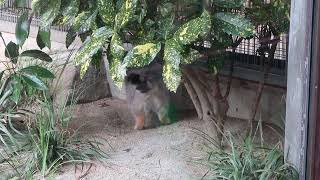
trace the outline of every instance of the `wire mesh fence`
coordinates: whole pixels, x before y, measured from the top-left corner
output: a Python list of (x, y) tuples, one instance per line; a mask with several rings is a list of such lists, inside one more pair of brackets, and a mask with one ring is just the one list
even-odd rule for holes
[[(15, 1), (13, 0), (5, 0), (5, 1), (0, 7), (0, 20), (16, 23), (18, 19), (18, 18), (23, 12), (31, 10), (32, 0), (26, 0), (26, 2), (25, 6), (20, 8), (15, 6)], [(52, 29), (65, 32), (69, 30), (70, 26), (68, 25), (63, 25), (59, 26), (52, 26), (51, 29)], [(36, 17), (33, 17), (31, 24), (33, 26), (39, 26), (41, 22), (39, 17), (35, 16)]]

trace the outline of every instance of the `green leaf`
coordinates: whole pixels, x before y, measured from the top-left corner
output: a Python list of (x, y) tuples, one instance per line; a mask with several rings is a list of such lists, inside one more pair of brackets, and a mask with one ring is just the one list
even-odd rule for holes
[(123, 80), (126, 75), (126, 69), (131, 67), (132, 68), (137, 68), (145, 66), (150, 64), (154, 59), (159, 52), (161, 48), (161, 44), (160, 43), (156, 44), (152, 43), (147, 43), (143, 45), (139, 45), (130, 50), (124, 59), (123, 62), (118, 70), (119, 77), (120, 76)]
[(121, 89), (124, 81), (124, 76), (119, 76), (119, 71), (123, 71), (121, 64), (121, 60), (119, 59), (112, 59), (110, 62), (109, 71), (112, 79), (116, 86), (120, 89)]
[(0, 0), (0, 7), (4, 2), (6, 0)]
[(37, 38), (37, 43), (40, 49), (43, 49), (44, 47), (48, 47), (50, 50), (51, 46), (50, 34), (50, 29), (48, 28), (41, 28), (40, 26), (38, 31)]
[(80, 65), (80, 77), (83, 78), (90, 65), (90, 63), (91, 59), (89, 59), (87, 60)]
[(27, 50), (23, 52), (20, 55), (20, 57), (27, 57), (34, 58), (44, 61), (48, 62), (52, 62), (52, 58), (47, 54), (39, 50)]
[(22, 74), (21, 76), (24, 81), (29, 85), (34, 88), (40, 90), (47, 90), (47, 87), (44, 82), (37, 77), (37, 76), (30, 74)]
[(88, 10), (90, 11), (85, 11), (80, 13), (75, 19), (72, 26), (71, 27), (71, 31), (73, 32), (77, 32), (82, 29), (86, 29), (87, 30), (91, 28), (92, 24), (93, 22), (94, 24), (98, 11), (96, 10)]
[(176, 27), (174, 23), (175, 19), (175, 16), (173, 15), (171, 16), (165, 17), (160, 19), (157, 23), (159, 28), (158, 27), (157, 33), (161, 40), (166, 40), (172, 38), (173, 34), (175, 33)]
[(36, 40), (38, 46), (41, 50), (46, 47), (45, 43), (43, 42), (41, 38), (39, 33), (40, 29), (40, 27), (37, 35)]
[(212, 46), (216, 48), (223, 49), (230, 47), (233, 43), (232, 36), (224, 32), (220, 29), (219, 28), (217, 24), (214, 29), (212, 34), (213, 36), (213, 41), (211, 42)]
[(166, 3), (162, 5), (161, 5), (159, 9), (160, 9), (160, 12), (163, 17), (171, 16), (172, 14), (173, 11), (174, 13), (174, 6), (176, 6), (172, 3)]
[(80, 37), (81, 42), (85, 42), (87, 38), (91, 36), (92, 35), (92, 31), (91, 30), (89, 31), (83, 32), (79, 34), (78, 35), (79, 39)]
[(124, 76), (119, 76), (120, 73), (118, 73), (126, 70), (121, 70), (121, 63), (126, 51), (125, 50), (122, 45), (123, 45), (121, 38), (117, 32), (115, 32), (111, 39), (110, 46), (110, 69), (110, 75), (112, 79), (119, 88), (121, 89), (123, 81), (124, 81)]
[(19, 46), (11, 41), (7, 44), (5, 51), (5, 55), (8, 59), (9, 57), (11, 61), (15, 64), (17, 63), (17, 58), (19, 55)]
[(239, 8), (243, 6), (244, 4), (244, 0), (213, 0), (213, 4), (220, 7), (225, 8)]
[(76, 38), (77, 34), (74, 32), (70, 30), (67, 32), (66, 39), (66, 48), (68, 49), (71, 44), (73, 43)]
[(150, 64), (154, 59), (159, 52), (161, 48), (161, 44), (160, 43), (156, 44), (152, 43), (145, 43), (147, 44), (135, 46), (134, 48), (130, 50), (124, 59), (123, 64), (126, 64), (126, 67), (132, 67), (136, 68), (145, 66)]
[(19, 102), (21, 98), (21, 94), (23, 89), (23, 84), (22, 86), (21, 81), (19, 77), (15, 76), (14, 77), (12, 83), (12, 88), (13, 90), (11, 95), (10, 98), (15, 104), (19, 104), (17, 103)]
[(219, 12), (221, 13), (216, 13), (214, 16), (216, 20), (215, 24), (226, 33), (231, 35), (243, 37), (248, 37), (253, 35), (254, 33), (254, 27), (249, 20), (245, 18), (245, 17), (238, 14), (231, 13), (227, 12)]
[(138, 1), (139, 0), (125, 0), (125, 2), (123, 3), (119, 13), (116, 15), (115, 20), (115, 28), (118, 30), (126, 26), (134, 16), (136, 9)]
[(205, 10), (200, 17), (194, 19), (187, 22), (180, 27), (176, 32), (173, 37), (176, 38), (179, 42), (180, 43), (186, 45), (191, 43), (195, 41), (200, 37), (204, 37), (207, 33), (209, 33), (211, 26), (211, 20), (209, 12)]
[(99, 49), (97, 53), (91, 58), (92, 60), (91, 59), (91, 64), (97, 69), (99, 69), (101, 66), (101, 64), (103, 56), (103, 49), (101, 49), (103, 48)]
[(40, 26), (44, 28), (49, 28), (52, 23), (55, 19), (59, 13), (61, 2), (61, 0), (50, 0), (46, 6), (42, 8), (46, 8), (47, 9), (43, 12), (45, 13), (40, 14)]
[(183, 58), (181, 63), (186, 64), (191, 64), (201, 57), (201, 55), (197, 50), (191, 49), (190, 50), (186, 55), (183, 55)]
[(176, 92), (181, 80), (181, 76), (180, 65), (182, 58), (181, 52), (178, 51), (181, 50), (181, 47), (178, 42), (177, 42), (173, 39), (169, 39), (166, 43), (164, 51), (164, 58), (163, 77), (164, 81), (167, 87), (170, 91)]
[[(15, 0), (14, 6), (15, 5), (17, 7), (26, 7), (26, 0)], [(0, 4), (1, 4), (1, 3), (0, 2)]]
[(80, 0), (62, 0), (61, 3), (61, 13), (64, 17), (63, 18), (62, 23), (65, 24), (69, 23), (71, 20), (75, 18), (79, 10)]
[(209, 72), (214, 73), (212, 74), (217, 74), (223, 67), (226, 60), (230, 59), (231, 58), (227, 55), (229, 54), (222, 53), (224, 54), (218, 54), (212, 57), (209, 57), (208, 62), (208, 68)]
[[(87, 62), (90, 61), (92, 56), (96, 54), (101, 47), (105, 44), (112, 35), (113, 34), (112, 30), (107, 28), (108, 27), (101, 27), (93, 32), (91, 37), (86, 40), (83, 45), (83, 46), (76, 55), (74, 59), (75, 64), (78, 65), (86, 65), (81, 69), (86, 69), (86, 67), (89, 67), (90, 63)], [(84, 73), (81, 74), (84, 75)]]
[(4, 75), (5, 70), (4, 72), (4, 70), (0, 72), (0, 82), (1, 82)]
[(49, 0), (32, 0), (32, 9), (33, 11), (38, 13), (39, 14), (43, 13), (44, 10), (45, 12), (45, 5), (48, 4)]
[(29, 66), (20, 70), (23, 73), (33, 74), (41, 78), (46, 78), (51, 79), (55, 78), (55, 75), (47, 69), (43, 67), (36, 65), (32, 66)]
[(17, 44), (21, 47), (22, 47), (25, 41), (28, 37), (29, 36), (30, 24), (28, 18), (28, 12), (24, 12), (18, 19), (16, 26), (15, 32), (17, 41)]
[(111, 58), (113, 59), (115, 58), (123, 60), (121, 59), (124, 57), (125, 53), (125, 49), (123, 47), (123, 42), (122, 42), (121, 38), (118, 33), (114, 33), (114, 34), (111, 39), (110, 46), (110, 50)]
[(104, 23), (108, 26), (112, 27), (114, 22), (115, 11), (115, 7), (114, 2), (113, 0), (98, 0), (97, 2), (99, 14)]

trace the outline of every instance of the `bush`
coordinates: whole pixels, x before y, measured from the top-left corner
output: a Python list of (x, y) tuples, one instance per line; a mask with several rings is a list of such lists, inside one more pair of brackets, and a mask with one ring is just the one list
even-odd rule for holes
[[(289, 164), (284, 161), (284, 153), (281, 147), (281, 142), (271, 148), (267, 147), (263, 144), (258, 146), (254, 143), (254, 138), (248, 137), (238, 145), (236, 144), (235, 139), (231, 135), (227, 140), (230, 147), (226, 150), (214, 147), (210, 149), (208, 153), (208, 158), (204, 161), (200, 161), (210, 168), (213, 175), (210, 177), (206, 177), (203, 179), (226, 180), (295, 180), (299, 178), (297, 171)], [(207, 140), (210, 140), (210, 137), (206, 137)]]
[(64, 164), (91, 163), (93, 159), (100, 159), (108, 157), (98, 146), (102, 144), (96, 140), (84, 139), (80, 139), (77, 132), (71, 132), (68, 129), (68, 125), (71, 118), (67, 111), (66, 106), (58, 110), (54, 109), (52, 101), (47, 98), (46, 95), (42, 95), (42, 101), (38, 100), (38, 104), (40, 105), (40, 109), (36, 112), (34, 116), (31, 116), (26, 130), (22, 131), (19, 131), (12, 126), (7, 126), (0, 122), (0, 138), (4, 144), (4, 146), (0, 158), (0, 174), (4, 174), (9, 171), (13, 172), (12, 174), (8, 174), (5, 176), (13, 177), (17, 177), (25, 179), (33, 179), (34, 175), (39, 173), (43, 177), (55, 172), (57, 168)]

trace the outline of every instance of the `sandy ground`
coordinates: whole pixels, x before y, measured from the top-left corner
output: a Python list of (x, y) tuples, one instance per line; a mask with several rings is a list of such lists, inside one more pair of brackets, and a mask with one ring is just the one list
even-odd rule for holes
[[(108, 141), (103, 148), (110, 154), (110, 159), (106, 160), (105, 164), (98, 163), (91, 168), (88, 174), (82, 179), (117, 179), (121, 180), (132, 179), (142, 180), (143, 179), (149, 180), (156, 179), (193, 179), (200, 178), (209, 170), (192, 161), (205, 156), (203, 143), (203, 139), (194, 132), (194, 128), (201, 129), (201, 121), (194, 119), (193, 116), (187, 117), (174, 124), (153, 129), (149, 129), (138, 131), (133, 130), (133, 123), (131, 115), (129, 114), (125, 103), (119, 100), (113, 100), (107, 99), (89, 104), (83, 104), (76, 107), (74, 120), (72, 125), (75, 129), (83, 124), (87, 124), (80, 133), (85, 136), (94, 135), (102, 137)], [(78, 170), (75, 174), (75, 166), (64, 167), (63, 172), (55, 179), (77, 179), (86, 172)]]
[[(209, 169), (195, 162), (195, 160), (206, 157), (206, 150), (204, 144), (206, 143), (203, 138), (195, 133), (195, 129), (203, 130), (203, 121), (198, 120), (192, 113), (184, 113), (180, 121), (171, 125), (164, 126), (152, 129), (138, 131), (132, 130), (133, 122), (125, 103), (119, 100), (104, 99), (93, 103), (78, 105), (75, 109), (75, 117), (71, 125), (74, 129), (83, 126), (81, 134), (85, 136), (89, 136), (94, 135), (102, 137), (107, 140), (103, 148), (111, 156), (103, 163), (98, 163), (92, 166), (90, 170), (86, 173), (86, 168), (82, 172), (80, 169), (76, 170), (74, 166), (70, 166), (64, 167), (62, 171), (55, 179), (63, 180), (80, 179), (96, 180), (100, 179), (113, 180), (156, 180), (160, 179), (167, 180), (176, 180), (200, 179)], [(242, 122), (228, 122), (226, 125), (228, 131), (232, 131), (234, 134), (243, 132), (246, 124)], [(279, 139), (272, 136), (268, 135), (268, 141), (275, 142)], [(267, 134), (275, 134), (272, 132), (264, 132)], [(81, 177), (84, 173), (87, 176)]]

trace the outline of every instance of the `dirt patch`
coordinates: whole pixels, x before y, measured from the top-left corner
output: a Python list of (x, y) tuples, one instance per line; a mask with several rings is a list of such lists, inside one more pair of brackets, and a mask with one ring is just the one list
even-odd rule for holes
[[(97, 135), (107, 140), (103, 148), (111, 157), (103, 163), (98, 163), (92, 166), (85, 177), (81, 178), (90, 180), (103, 179), (127, 180), (128, 179), (146, 180), (161, 179), (169, 180), (173, 179), (200, 179), (209, 169), (194, 162), (194, 160), (205, 157), (206, 153), (204, 143), (206, 143), (203, 138), (195, 133), (195, 129), (204, 130), (203, 121), (199, 120), (193, 115), (184, 113), (185, 117), (181, 117), (179, 121), (171, 125), (163, 126), (153, 129), (138, 131), (133, 130), (133, 119), (126, 106), (124, 101), (112, 99), (106, 99), (92, 103), (77, 105), (75, 108), (75, 113), (71, 128), (77, 128), (82, 126), (81, 135), (86, 136)], [(65, 166), (56, 179), (78, 179), (87, 171), (75, 170), (75, 166)], [(226, 126), (227, 131), (232, 131), (233, 134), (242, 133), (247, 123), (234, 121), (236, 122), (228, 122)], [(273, 136), (267, 136), (267, 141), (276, 142), (278, 139)], [(273, 134), (268, 131), (267, 134)]]

